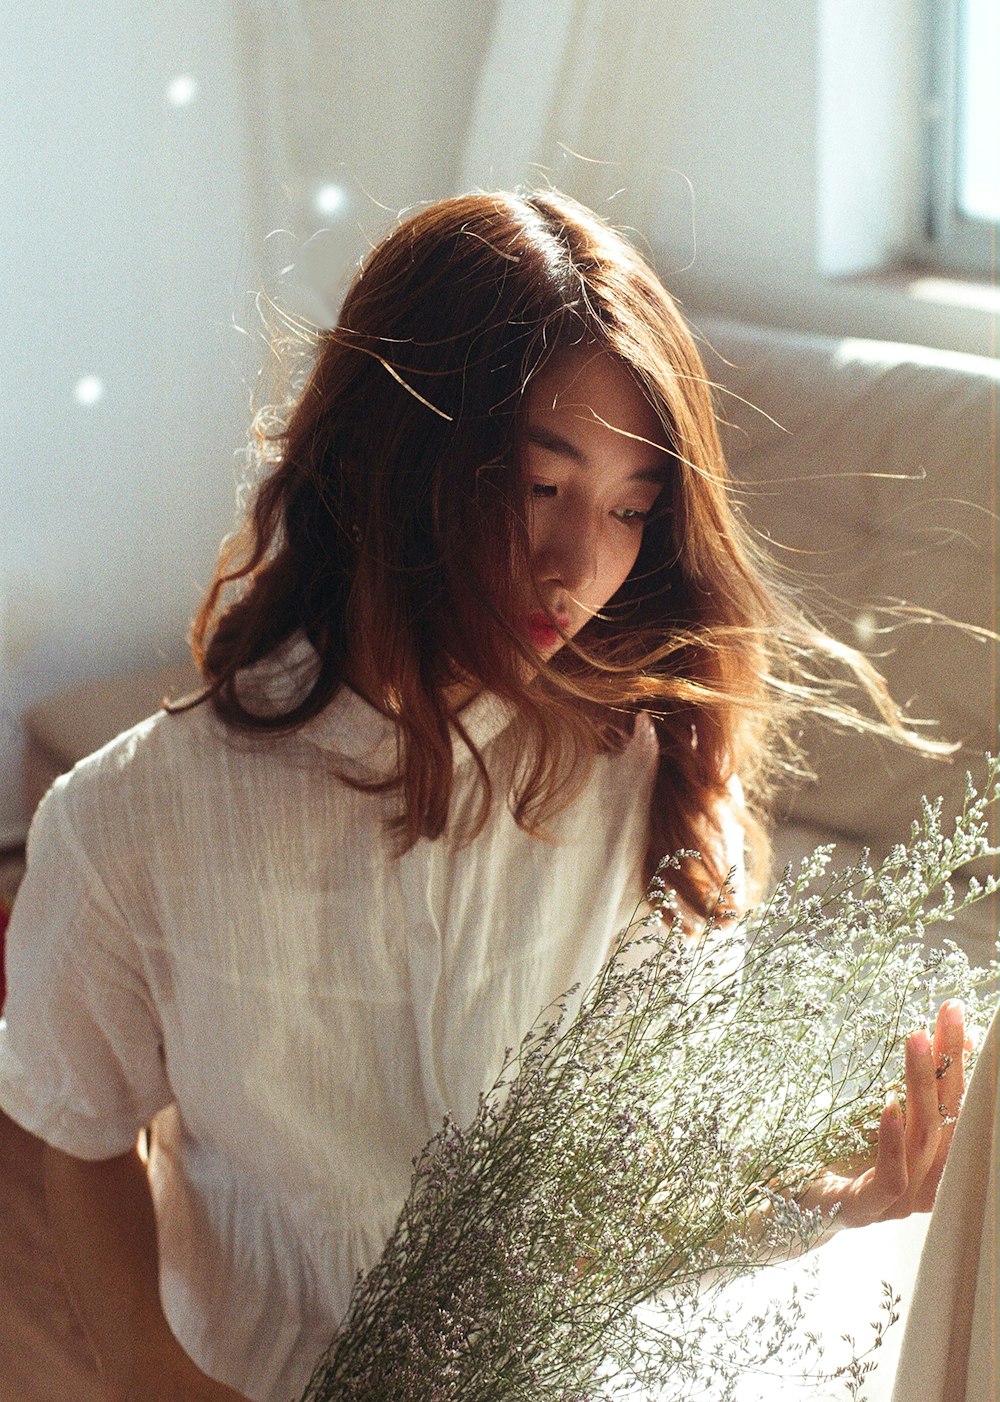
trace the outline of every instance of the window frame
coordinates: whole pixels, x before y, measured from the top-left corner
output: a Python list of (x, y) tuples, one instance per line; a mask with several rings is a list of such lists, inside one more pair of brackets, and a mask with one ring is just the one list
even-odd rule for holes
[(974, 279), (995, 279), (997, 272), (998, 223), (966, 215), (958, 205), (958, 136), (961, 96), (959, 67), (960, 37), (964, 0), (925, 0), (928, 43), (924, 112), (925, 118), (926, 181), (923, 224), (915, 251), (919, 262)]

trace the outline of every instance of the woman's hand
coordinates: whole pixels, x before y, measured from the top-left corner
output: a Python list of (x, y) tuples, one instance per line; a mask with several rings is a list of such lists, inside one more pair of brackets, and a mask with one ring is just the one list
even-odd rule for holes
[(964, 1010), (960, 1002), (948, 1000), (939, 1010), (932, 1040), (923, 1028), (907, 1037), (905, 1056), (906, 1114), (893, 1093), (881, 1115), (874, 1155), (859, 1164), (831, 1166), (804, 1195), (801, 1205), (829, 1212), (839, 1202), (838, 1223), (848, 1227), (863, 1226), (874, 1222), (905, 1217), (915, 1211), (931, 1211), (964, 1094), (964, 1060), (969, 1047), (965, 1035)]

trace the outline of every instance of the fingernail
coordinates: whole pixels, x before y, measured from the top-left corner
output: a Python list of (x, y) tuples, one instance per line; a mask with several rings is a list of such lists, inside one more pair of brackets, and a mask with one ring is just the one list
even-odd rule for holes
[(895, 1117), (900, 1117), (902, 1113), (897, 1093), (893, 1090), (886, 1092), (885, 1103), (885, 1110)]
[(913, 1051), (918, 1054), (922, 1054), (931, 1050), (931, 1044), (929, 1034), (926, 1027), (920, 1027), (910, 1034), (909, 1040), (909, 1044)]

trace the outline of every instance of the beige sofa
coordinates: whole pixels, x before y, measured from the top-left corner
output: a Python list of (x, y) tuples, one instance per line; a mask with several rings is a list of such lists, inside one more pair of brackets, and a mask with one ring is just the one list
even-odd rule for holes
[[(936, 722), (928, 733), (963, 744), (952, 762), (930, 761), (885, 741), (812, 724), (802, 739), (818, 779), (802, 785), (781, 805), (776, 844), (779, 860), (795, 857), (822, 841), (838, 842), (837, 860), (852, 858), (862, 844), (881, 854), (908, 834), (921, 794), (943, 794), (945, 813), (960, 809), (966, 769), (998, 742), (998, 646), (986, 635), (997, 623), (996, 497), (998, 360), (865, 340), (837, 340), (704, 318), (696, 322), (709, 375), (715, 383), (724, 441), (745, 517), (789, 571), (806, 605), (843, 639), (869, 654), (911, 716)], [(999, 926), (995, 899), (973, 908), (948, 931), (979, 958), (989, 954)]]
[(165, 697), (180, 697), (198, 685), (199, 676), (191, 661), (181, 661), (151, 670), (113, 676), (67, 689), (30, 707), (24, 715), (25, 744), (22, 779), (22, 796), (25, 814), (31, 814), (54, 779), (82, 758), (159, 708)]

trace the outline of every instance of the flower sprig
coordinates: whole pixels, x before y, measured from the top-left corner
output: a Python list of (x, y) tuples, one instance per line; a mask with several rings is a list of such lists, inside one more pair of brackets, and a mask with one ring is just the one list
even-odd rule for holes
[[(867, 1150), (888, 1088), (902, 1085), (902, 1040), (940, 997), (961, 997), (971, 1026), (986, 1023), (999, 966), (974, 969), (954, 942), (928, 950), (926, 931), (1000, 888), (998, 877), (970, 881), (959, 895), (952, 880), (963, 865), (996, 853), (989, 832), (990, 811), (1000, 795), (1000, 761), (989, 756), (982, 794), (968, 779), (962, 812), (946, 833), (940, 803), (923, 800), (908, 843), (873, 865), (868, 858), (831, 872), (831, 848), (820, 848), (784, 875), (767, 901), (737, 921), (730, 919), (728, 888), (697, 938), (685, 936), (671, 907), (670, 873), (689, 852), (667, 858), (591, 988), (568, 990), (508, 1053), (497, 1080), (467, 1127), (448, 1120), (415, 1160), (412, 1189), (378, 1263), (355, 1287), (343, 1325), (316, 1367), (302, 1402), (494, 1402), (728, 1395), (740, 1374), (780, 1355), (814, 1356), (819, 1342), (801, 1332), (798, 1306), (787, 1303), (734, 1344), (718, 1289), (775, 1256), (801, 1251), (830, 1226), (829, 1217), (802, 1209), (796, 1199), (825, 1166)], [(868, 1366), (856, 1356), (846, 1369), (857, 1394)]]

